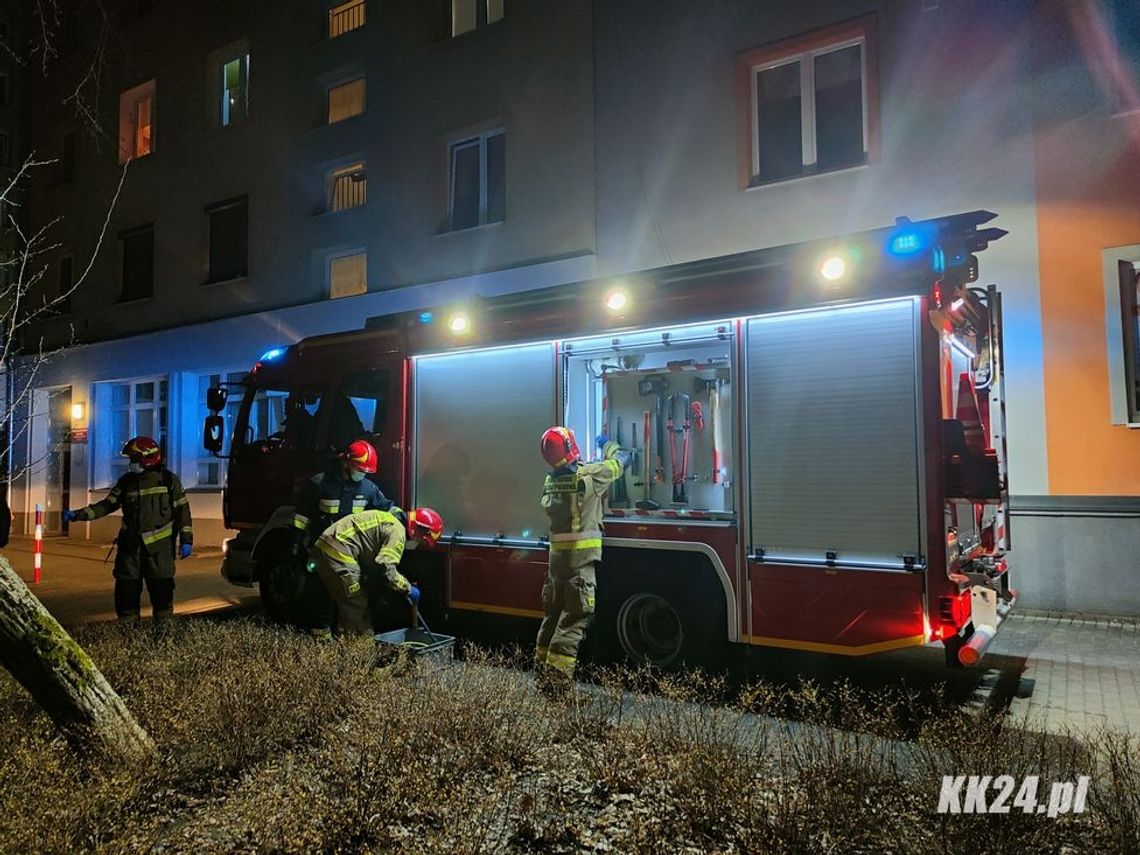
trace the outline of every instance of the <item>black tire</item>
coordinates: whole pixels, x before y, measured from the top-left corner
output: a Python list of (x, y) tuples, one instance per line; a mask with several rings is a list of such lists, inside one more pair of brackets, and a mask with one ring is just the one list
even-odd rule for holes
[(296, 556), (291, 553), (288, 538), (276, 538), (260, 549), (257, 564), (260, 598), (268, 614), (273, 621), (308, 628), (316, 623), (319, 610), (315, 607), (314, 598), (325, 593), (318, 577), (306, 571), (307, 557), (303, 551)]
[(727, 647), (724, 599), (719, 588), (700, 590), (706, 574), (685, 574), (690, 581), (684, 585), (676, 574), (638, 570), (628, 567), (609, 573), (599, 584), (598, 609), (591, 631), (591, 655), (598, 662), (621, 662), (671, 671), (692, 667), (719, 667), (726, 662)]

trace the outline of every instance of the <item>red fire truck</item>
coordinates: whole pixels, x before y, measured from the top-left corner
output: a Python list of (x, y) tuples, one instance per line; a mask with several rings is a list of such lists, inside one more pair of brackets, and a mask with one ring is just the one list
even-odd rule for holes
[(663, 666), (714, 660), (736, 643), (855, 655), (941, 642), (951, 664), (975, 664), (1016, 600), (1004, 559), (1009, 548), (1000, 293), (996, 285), (978, 286), (979, 254), (1005, 231), (985, 226), (996, 215), (977, 211), (823, 240), (668, 266), (610, 280), (598, 280), (370, 319), (362, 330), (315, 337), (263, 354), (228, 405), (224, 389), (211, 390), (206, 445), (220, 453), (224, 424), (231, 429), (223, 517), (236, 536), (227, 542), (223, 574), (235, 584), (258, 585), (272, 615), (299, 620), (304, 568), (287, 548), (294, 491), (352, 438), (367, 437), (381, 453), (377, 484), (402, 507), (432, 506), (447, 525), (439, 549), (409, 553), (404, 568), (447, 615), (539, 617), (549, 533), (538, 500), (545, 471), (537, 440), (552, 423), (572, 426), (585, 450), (603, 432), (633, 451), (634, 463), (609, 498), (592, 646), (600, 654)]

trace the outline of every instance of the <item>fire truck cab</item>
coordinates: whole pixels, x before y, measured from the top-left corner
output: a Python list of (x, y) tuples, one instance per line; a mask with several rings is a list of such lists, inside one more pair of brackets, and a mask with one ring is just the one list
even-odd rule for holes
[(1000, 292), (995, 285), (979, 286), (979, 254), (1005, 231), (982, 227), (996, 215), (978, 211), (818, 241), (660, 268), (613, 280), (599, 280), (371, 319), (364, 330), (314, 337), (264, 355), (242, 382), (240, 405), (213, 390), (206, 448), (221, 451), (223, 429), (231, 435), (224, 522), (239, 533), (228, 542), (223, 572), (234, 584), (258, 585), (271, 615), (303, 623), (304, 563), (287, 550), (294, 491), (354, 438), (368, 438), (380, 453), (379, 487), (400, 506), (431, 505), (447, 526), (439, 548), (408, 553), (404, 569), (445, 612), (539, 618), (549, 532), (538, 500), (545, 471), (537, 440), (552, 423), (573, 427), (585, 452), (602, 433), (634, 452), (632, 466), (610, 492), (591, 650), (597, 655), (666, 667), (715, 661), (735, 643), (855, 655), (941, 642), (952, 665), (976, 664), (1016, 600), (1005, 561), (1009, 542)]

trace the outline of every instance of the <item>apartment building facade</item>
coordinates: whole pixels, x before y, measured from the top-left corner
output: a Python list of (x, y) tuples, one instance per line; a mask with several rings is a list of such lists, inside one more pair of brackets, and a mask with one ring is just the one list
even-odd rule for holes
[[(987, 3), (980, 0), (836, 0), (798, 4), (669, 0), (617, 3), (460, 0), (332, 3), (217, 5), (216, 15), (157, 0), (124, 27), (132, 61), (119, 75), (118, 152), (79, 145), (73, 187), (37, 187), (31, 214), (45, 219), (66, 211), (74, 267), (121, 174), (118, 162), (132, 155), (109, 242), (55, 334), (73, 325), (81, 342), (47, 367), (39, 407), (85, 404), (65, 428), (87, 428), (85, 444), (71, 443), (66, 468), (69, 504), (85, 502), (110, 486), (119, 436), (153, 425), (192, 492), (195, 514), (214, 538), (220, 537), (220, 469), (198, 449), (203, 390), (211, 379), (242, 371), (264, 350), (314, 333), (359, 327), (369, 315), (687, 261), (880, 226), (903, 214), (916, 219), (981, 208), (995, 211), (1010, 234), (987, 250), (982, 275), (1004, 290), (1015, 570), (1027, 606), (1138, 615), (1140, 578), (1130, 559), (1140, 545), (1140, 452), (1135, 264), (1140, 263), (1140, 23), (1133, 3), (1111, 0)], [(62, 142), (67, 127), (56, 94), (36, 100), (31, 137)], [(42, 476), (16, 490), (16, 511), (50, 499)], [(29, 454), (59, 429), (34, 417)]]

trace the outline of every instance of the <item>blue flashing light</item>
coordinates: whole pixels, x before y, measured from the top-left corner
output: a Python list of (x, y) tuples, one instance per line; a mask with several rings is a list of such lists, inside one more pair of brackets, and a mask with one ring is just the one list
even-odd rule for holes
[(434, 318), (432, 311), (422, 311), (419, 316), (419, 322), (424, 325), (428, 325), (432, 323)]
[(945, 252), (939, 247), (935, 247), (933, 251), (932, 264), (933, 271), (938, 274), (944, 274), (946, 269)]
[(927, 249), (931, 244), (935, 235), (935, 230), (928, 225), (907, 224), (892, 233), (887, 246), (887, 251), (893, 256), (912, 256)]
[(915, 253), (921, 249), (921, 242), (918, 235), (912, 232), (907, 232), (893, 237), (890, 244), (890, 251), (896, 255), (902, 255)]
[(279, 347), (275, 347), (262, 354), (259, 360), (263, 362), (276, 360), (284, 354), (284, 349)]

